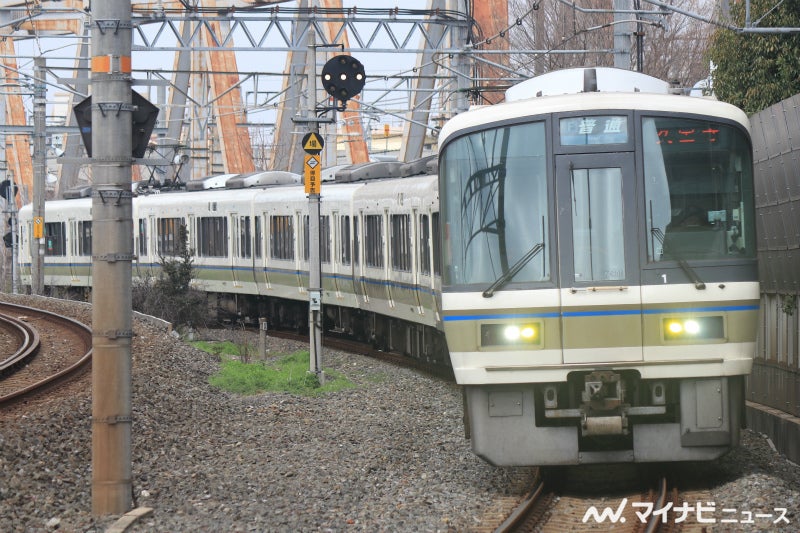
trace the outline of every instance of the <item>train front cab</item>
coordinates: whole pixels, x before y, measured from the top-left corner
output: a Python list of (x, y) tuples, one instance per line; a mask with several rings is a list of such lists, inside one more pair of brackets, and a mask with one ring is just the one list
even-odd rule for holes
[(568, 111), (495, 128), (477, 128), (447, 143), (440, 157), (440, 187), (444, 224), (443, 322), (457, 382), (464, 386), (466, 417), (473, 450), (492, 465), (531, 465), (714, 459), (737, 444), (743, 408), (743, 381), (752, 366), (758, 310), (750, 147), (745, 128), (728, 118), (708, 119), (681, 113), (676, 111)]

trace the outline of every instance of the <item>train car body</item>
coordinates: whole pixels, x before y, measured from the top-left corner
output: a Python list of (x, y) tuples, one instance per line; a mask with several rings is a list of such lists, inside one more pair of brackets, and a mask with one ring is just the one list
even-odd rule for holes
[[(498, 465), (551, 465), (606, 462), (643, 462), (715, 459), (737, 444), (744, 406), (743, 383), (752, 366), (759, 308), (754, 220), (752, 159), (747, 117), (739, 109), (713, 100), (671, 95), (666, 82), (617, 69), (577, 69), (536, 77), (509, 90), (506, 103), (468, 111), (451, 119), (441, 130), (437, 178), (433, 161), (374, 163), (343, 169), (322, 186), (320, 245), (325, 330), (353, 336), (427, 361), (448, 362), (465, 394), (465, 419), (474, 452)], [(179, 255), (183, 233), (194, 253), (195, 287), (207, 293), (210, 312), (254, 323), (263, 316), (275, 327), (308, 327), (309, 244), (308, 200), (303, 187), (290, 180), (252, 180), (248, 175), (198, 181), (194, 191), (139, 195), (133, 199), (134, 277), (158, 276), (162, 259)], [(45, 218), (45, 285), (72, 291), (91, 288), (91, 199), (47, 202)], [(23, 284), (31, 285), (32, 207), (20, 210), (20, 269)]]
[[(45, 251), (45, 267), (43, 275), (44, 285), (79, 290), (92, 285), (91, 268), (92, 259), (91, 255), (92, 243), (91, 220), (91, 198), (85, 197), (68, 200), (51, 201), (47, 203), (50, 216), (46, 217), (42, 231)], [(20, 228), (18, 233), (20, 274), (23, 285), (31, 286), (31, 243), (34, 235), (31, 204), (21, 208), (19, 221), (25, 224), (25, 229)]]
[[(438, 285), (438, 261), (434, 261), (438, 231), (437, 178), (428, 174), (381, 179), (380, 171), (367, 180), (325, 183), (320, 206), (320, 254), (326, 329), (371, 341), (377, 346), (432, 361), (447, 362), (435, 295)], [(293, 178), (272, 185), (229, 188), (197, 188), (192, 191), (146, 194), (143, 188), (133, 200), (134, 258), (132, 269), (135, 278), (146, 279), (159, 275), (162, 260), (180, 255), (184, 241), (192, 251), (194, 277), (191, 285), (207, 294), (211, 314), (254, 323), (264, 316), (273, 327), (308, 328), (309, 246), (308, 196)], [(91, 287), (91, 198), (47, 202), (45, 209), (45, 286), (88, 293)], [(31, 283), (30, 245), (33, 233), (32, 209), (30, 205), (21, 208), (19, 225), (21, 275), (23, 286)], [(227, 175), (203, 183), (220, 183), (238, 179)]]
[(743, 383), (752, 366), (759, 308), (749, 121), (743, 112), (719, 101), (670, 94), (665, 83), (639, 74), (613, 69), (578, 69), (524, 82), (509, 92), (508, 102), (459, 114), (444, 126), (440, 136), (439, 171), (443, 233), (442, 318), (454, 374), (464, 388), (466, 413), (473, 450), (490, 463), (500, 465), (550, 465), (607, 462), (641, 462), (715, 459), (737, 444), (744, 406)]

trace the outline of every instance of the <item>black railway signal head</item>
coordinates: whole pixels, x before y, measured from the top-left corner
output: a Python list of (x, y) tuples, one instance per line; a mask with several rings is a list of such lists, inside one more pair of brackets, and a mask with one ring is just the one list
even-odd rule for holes
[(360, 93), (364, 86), (366, 77), (363, 65), (356, 59), (351, 56), (344, 55), (340, 55), (332, 58), (324, 65), (321, 77), (323, 86), (327, 93), (339, 101), (341, 105), (337, 108), (342, 110), (346, 107), (346, 102)]

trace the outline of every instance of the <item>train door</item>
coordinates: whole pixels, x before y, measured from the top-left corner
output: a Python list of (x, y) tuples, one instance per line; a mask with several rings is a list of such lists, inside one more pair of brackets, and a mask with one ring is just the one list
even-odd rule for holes
[(564, 363), (584, 363), (642, 360), (642, 332), (635, 175), (633, 153), (617, 153), (560, 155), (556, 159), (556, 183), (559, 254), (559, 283), (562, 306), (561, 322)]

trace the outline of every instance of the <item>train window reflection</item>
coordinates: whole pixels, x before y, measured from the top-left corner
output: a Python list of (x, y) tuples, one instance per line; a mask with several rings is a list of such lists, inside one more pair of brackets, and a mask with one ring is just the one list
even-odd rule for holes
[(293, 217), (285, 215), (272, 215), (270, 218), (270, 258), (282, 260), (294, 260), (294, 230)]
[(228, 233), (227, 220), (223, 217), (198, 217), (196, 228), (198, 238), (197, 255), (200, 257), (227, 257)]
[[(330, 235), (330, 217), (326, 215), (319, 216), (319, 258), (322, 263), (330, 263), (331, 258)], [(303, 219), (303, 259), (307, 262), (310, 258), (310, 235), (309, 216), (305, 215)]]
[(373, 267), (383, 268), (384, 264), (384, 258), (383, 219), (381, 215), (364, 215), (364, 222), (365, 258), (366, 266)]
[(62, 256), (66, 255), (66, 227), (64, 222), (52, 222), (44, 224), (45, 248), (45, 255), (50, 256)]
[(443, 274), (443, 282), (452, 285), (493, 283), (537, 243), (545, 244), (544, 251), (522, 268), (513, 278), (513, 283), (540, 282), (550, 279), (549, 258), (548, 202), (545, 127), (543, 121), (476, 132), (457, 139), (446, 147), (440, 157), (440, 196), (445, 227), (443, 235), (448, 268)]
[(572, 169), (572, 219), (574, 270), (574, 281), (579, 282), (625, 280), (624, 239), (620, 238), (623, 232), (622, 172), (620, 168)]
[(84, 256), (92, 256), (92, 221), (78, 221), (77, 228), (77, 235), (78, 239), (77, 246), (77, 255)]
[(753, 194), (750, 147), (743, 133), (730, 126), (689, 119), (645, 117), (642, 124), (646, 194), (647, 247), (649, 261), (712, 260), (739, 257), (755, 257), (755, 235), (754, 208), (751, 201)]
[(156, 222), (156, 231), (157, 247), (156, 251), (159, 256), (176, 256), (181, 254), (186, 244), (185, 240), (186, 234), (183, 218), (175, 217), (173, 218), (158, 218)]

